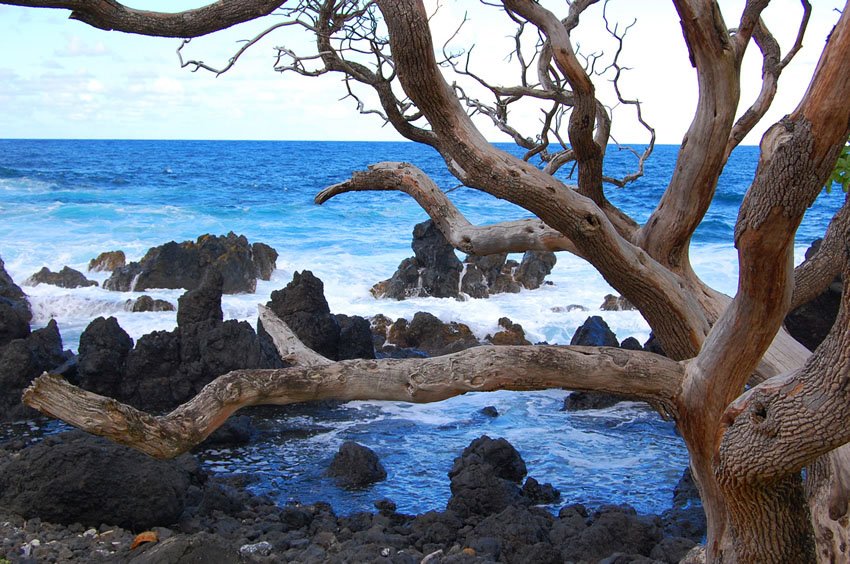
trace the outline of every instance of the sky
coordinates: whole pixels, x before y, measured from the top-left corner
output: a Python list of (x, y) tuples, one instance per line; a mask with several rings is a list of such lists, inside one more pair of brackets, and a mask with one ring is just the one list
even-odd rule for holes
[[(307, 38), (291, 29), (279, 30), (248, 50), (232, 69), (219, 77), (207, 72), (180, 68), (176, 52), (181, 40), (152, 38), (98, 30), (67, 18), (68, 11), (0, 6), (0, 138), (236, 139), (277, 140), (401, 140), (399, 135), (375, 116), (359, 115), (352, 100), (341, 100), (347, 92), (338, 75), (311, 79), (273, 71), (276, 45), (309, 49)], [(610, 0), (609, 17), (622, 28), (635, 22), (626, 35), (622, 63), (628, 67), (620, 84), (626, 97), (641, 99), (645, 119), (656, 128), (658, 143), (679, 144), (690, 122), (697, 95), (695, 73), (689, 63), (673, 2), (662, 0)], [(466, 11), (471, 18), (450, 48), (456, 50), (474, 43), (472, 64), (493, 83), (511, 84), (516, 61), (506, 61), (512, 30), (501, 25), (504, 19), (492, 8), (481, 13), (479, 4), (470, 0), (442, 0), (431, 25), (438, 45), (450, 36)], [(826, 37), (838, 16), (839, 0), (816, 0), (804, 47), (781, 76), (779, 92), (770, 113), (744, 143), (756, 145), (766, 127), (793, 110), (807, 86)], [(273, 16), (192, 41), (185, 49), (188, 56), (216, 66), (224, 65), (244, 40), (280, 19)], [(799, 0), (773, 0), (764, 17), (786, 53), (793, 41), (802, 11)], [(601, 26), (601, 3), (581, 18), (587, 29), (573, 35), (581, 53), (610, 56), (615, 50)], [(741, 113), (759, 93), (761, 60), (752, 44), (743, 63)], [(623, 143), (645, 143), (649, 138), (626, 106), (614, 107), (614, 136)], [(127, 4), (141, 9), (174, 11), (206, 4), (203, 0), (136, 0)], [(720, 0), (727, 25), (734, 28), (745, 0)], [(527, 108), (514, 112), (523, 132), (531, 133), (539, 118), (539, 110)], [(600, 98), (614, 106), (607, 76), (597, 80)], [(507, 140), (484, 124), (485, 135), (492, 140)]]

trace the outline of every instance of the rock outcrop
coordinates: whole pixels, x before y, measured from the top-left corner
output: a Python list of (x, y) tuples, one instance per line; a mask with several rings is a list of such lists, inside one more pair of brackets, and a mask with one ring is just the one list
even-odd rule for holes
[(283, 367), (283, 362), (272, 347), (265, 346), (249, 323), (233, 320), (223, 321), (221, 298), (223, 279), (215, 270), (209, 272), (201, 286), (187, 292), (179, 299), (177, 317), (178, 327), (172, 331), (158, 331), (142, 336), (130, 350), (129, 339), (114, 319), (106, 320), (99, 318), (93, 321), (81, 337), (78, 371), (82, 386), (148, 411), (169, 410), (193, 397), (205, 385), (222, 374), (237, 369)]
[(125, 308), (129, 311), (136, 313), (141, 312), (155, 312), (174, 311), (176, 309), (172, 303), (161, 299), (155, 299), (147, 295), (143, 295), (133, 300), (127, 300), (125, 303)]
[(535, 480), (521, 489), (522, 480), (527, 475), (527, 468), (522, 458), (513, 446), (503, 438), (493, 439), (485, 435), (473, 441), (454, 462), (449, 474), (452, 495), (447, 503), (447, 509), (462, 517), (491, 515), (502, 511), (509, 507), (554, 502), (560, 495), (550, 484), (541, 485)]
[(25, 407), (21, 402), (21, 392), (36, 377), (45, 371), (50, 371), (67, 362), (72, 355), (62, 349), (62, 342), (57, 323), (52, 320), (45, 327), (31, 332), (30, 324), (32, 314), (25, 294), (6, 272), (4, 263), (0, 258), (0, 421), (8, 421), (35, 416), (35, 411)]
[(104, 289), (120, 291), (142, 291), (152, 288), (185, 289), (190, 290), (198, 287), (208, 271), (217, 270), (223, 278), (223, 293), (254, 293), (257, 279), (269, 280), (274, 267), (278, 252), (263, 243), (249, 244), (247, 238), (230, 232), (225, 236), (204, 235), (193, 241), (178, 243), (172, 241), (161, 246), (150, 249), (141, 260), (116, 269), (103, 285)]
[(432, 221), (428, 220), (414, 226), (412, 246), (415, 256), (404, 260), (390, 279), (378, 283), (372, 289), (372, 294), (379, 298), (390, 298), (399, 300), (414, 297), (460, 298), (467, 296), (474, 298), (485, 298), (492, 294), (509, 292), (517, 294), (522, 288), (535, 289), (540, 287), (556, 263), (555, 253), (531, 251), (525, 253), (521, 263), (507, 259), (507, 253), (485, 256), (468, 256), (462, 263), (457, 257), (453, 248)]
[(357, 358), (375, 358), (371, 332), (368, 321), (358, 316), (332, 315), (324, 293), (324, 284), (310, 271), (294, 272), (293, 279), (285, 288), (271, 292), (271, 300), (265, 305), (284, 321), (295, 334), (307, 347), (332, 360), (341, 360)]
[(386, 342), (382, 350), (389, 353), (394, 349), (411, 349), (422, 353), (427, 356), (439, 356), (460, 351), (480, 344), (478, 340), (467, 325), (455, 322), (444, 323), (435, 316), (426, 312), (417, 312), (411, 321), (401, 318), (396, 321), (387, 329)]
[(84, 287), (99, 286), (96, 281), (89, 280), (80, 272), (65, 265), (60, 271), (55, 273), (45, 267), (28, 278), (23, 284), (30, 286), (36, 286), (40, 284), (47, 284), (70, 289)]

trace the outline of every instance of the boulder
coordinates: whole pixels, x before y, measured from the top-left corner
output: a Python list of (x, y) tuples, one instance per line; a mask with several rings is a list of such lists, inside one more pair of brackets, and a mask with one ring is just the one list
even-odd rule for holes
[[(552, 544), (550, 538), (550, 532), (555, 518), (547, 512), (539, 509), (513, 505), (486, 517), (467, 535), (467, 544), (478, 546), (491, 554), (495, 553), (499, 555), (498, 561), (543, 564), (560, 564), (562, 561), (558, 552)], [(492, 539), (492, 546), (488, 548), (482, 539)]]
[(444, 323), (432, 314), (425, 312), (417, 312), (409, 323), (406, 319), (398, 319), (388, 330), (387, 343), (406, 349), (415, 349), (423, 352), (430, 356), (438, 356), (463, 350), (480, 344), (467, 325), (454, 322)]
[(361, 488), (382, 480), (386, 479), (387, 473), (374, 451), (353, 441), (346, 441), (341, 446), (339, 450), (335, 455), (327, 471), (327, 475), (334, 478), (340, 486), (348, 488)]
[(630, 336), (623, 340), (620, 344), (620, 348), (628, 350), (640, 351), (644, 350), (643, 346), (640, 343), (635, 337)]
[(103, 523), (140, 531), (156, 526), (167, 526), (176, 522), (183, 511), (189, 488), (202, 483), (204, 477), (196, 460), (187, 454), (170, 461), (157, 460), (126, 447), (77, 431), (72, 431), (50, 437), (21, 451), (0, 470), (0, 505), (27, 518), (39, 518), (46, 521), (65, 524), (80, 523), (86, 526), (98, 526)]
[(276, 252), (266, 245), (249, 244), (247, 238), (230, 232), (225, 236), (203, 235), (195, 241), (176, 242), (172, 241), (161, 246), (150, 249), (141, 260), (116, 269), (103, 285), (105, 289), (120, 291), (141, 291), (151, 288), (176, 288), (193, 289), (199, 286), (208, 270), (217, 270), (222, 276), (224, 293), (253, 293), (256, 289), (256, 277), (271, 276), (276, 258)]
[(515, 280), (526, 289), (536, 289), (543, 285), (546, 276), (550, 274), (556, 263), (556, 257), (554, 253), (549, 251), (526, 251), (514, 275)]
[(644, 343), (643, 348), (645, 351), (654, 353), (663, 356), (667, 356), (659, 339), (651, 332), (648, 340)]
[(250, 443), (254, 430), (254, 426), (251, 417), (244, 415), (237, 415), (229, 418), (218, 428), (200, 444), (198, 448), (228, 448), (244, 446)]
[(143, 295), (133, 300), (127, 300), (125, 303), (125, 309), (134, 313), (145, 312), (155, 312), (174, 311), (176, 309), (172, 303), (161, 299), (155, 299), (147, 295)]
[(30, 332), (30, 323), (32, 319), (31, 310), (25, 294), (6, 271), (2, 258), (0, 258), (0, 348), (13, 340), (26, 338)]
[(451, 482), (450, 486), (452, 494), (447, 505), (447, 510), (452, 511), (463, 517), (474, 515), (484, 516), (500, 512), (512, 505), (527, 505), (532, 502), (523, 496), (519, 485), (527, 472), (523, 459), (512, 445), (503, 438), (493, 439), (485, 435), (473, 441), (454, 462), (448, 474)]
[(96, 281), (89, 280), (80, 272), (65, 265), (58, 273), (52, 272), (46, 267), (29, 277), (24, 284), (31, 286), (36, 286), (42, 283), (70, 289), (82, 287), (86, 287), (99, 286)]
[(462, 264), (455, 254), (454, 249), (448, 242), (433, 222), (429, 220), (414, 226), (412, 246), (420, 271), (422, 293), (419, 295), (437, 297), (457, 297), (460, 285), (460, 275), (463, 268)]
[(46, 371), (50, 371), (67, 362), (72, 355), (62, 349), (62, 340), (55, 320), (51, 320), (45, 327), (32, 332), (24, 338), (12, 340), (0, 348), (0, 420), (9, 421), (33, 416), (37, 413), (21, 404), (22, 390), (29, 385), (32, 380)]
[(94, 272), (106, 271), (111, 272), (126, 265), (126, 257), (123, 251), (117, 250), (119, 251), (109, 251), (101, 253), (95, 258), (90, 261), (88, 265), (88, 271), (96, 271)]
[(508, 317), (498, 319), (498, 323), (502, 330), (497, 332), (493, 335), (487, 335), (484, 339), (494, 345), (530, 345), (531, 343), (525, 338), (525, 334), (521, 325), (513, 323)]
[(600, 316), (590, 316), (576, 331), (571, 340), (570, 345), (591, 346), (603, 346), (618, 347), (619, 345), (616, 336), (610, 329), (606, 322)]

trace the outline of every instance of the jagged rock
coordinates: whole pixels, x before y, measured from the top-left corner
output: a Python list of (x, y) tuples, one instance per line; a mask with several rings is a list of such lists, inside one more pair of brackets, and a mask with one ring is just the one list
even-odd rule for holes
[[(95, 379), (94, 375), (83, 378), (91, 386), (111, 387), (111, 393), (103, 388), (103, 393), (140, 409), (151, 411), (170, 410), (194, 396), (208, 383), (220, 375), (236, 369), (267, 368), (279, 368), (284, 365), (275, 349), (265, 344), (248, 323), (234, 320), (222, 321), (221, 300), (222, 277), (212, 270), (201, 286), (187, 292), (180, 298), (177, 317), (178, 327), (172, 331), (155, 331), (139, 338), (134, 348), (128, 351), (122, 365), (119, 357), (110, 356), (118, 345), (112, 342), (124, 343), (123, 331), (115, 323), (92, 328), (92, 335), (101, 335), (91, 341), (91, 346), (81, 347), (79, 361), (81, 366), (98, 365), (102, 362), (109, 367), (108, 379)], [(116, 333), (111, 337), (104, 336), (108, 330)], [(82, 373), (91, 374), (86, 367)]]
[(402, 348), (408, 348), (420, 350), (431, 356), (438, 356), (455, 352), (479, 345), (478, 341), (467, 325), (454, 322), (444, 323), (430, 313), (422, 312), (417, 312), (409, 323), (404, 319), (397, 320), (390, 328), (388, 332), (387, 343)]
[(546, 276), (550, 274), (556, 263), (556, 257), (553, 252), (545, 251), (527, 251), (523, 256), (522, 260), (515, 273), (514, 277), (519, 284), (528, 289), (536, 289), (543, 285)]
[(0, 473), (0, 505), (27, 518), (37, 518), (63, 524), (81, 523), (87, 526), (97, 526), (104, 523), (142, 531), (155, 526), (166, 526), (175, 523), (183, 511), (189, 488), (202, 482), (203, 475), (195, 459), (186, 454), (172, 461), (161, 461), (101, 438), (77, 431), (52, 436), (19, 452), (18, 456), (8, 462)]
[(191, 564), (195, 563), (216, 564), (238, 564), (249, 560), (244, 559), (220, 536), (205, 532), (201, 532), (190, 535), (173, 536), (155, 544), (141, 554), (135, 555), (129, 560), (127, 564)]
[(570, 345), (591, 346), (603, 346), (618, 347), (619, 345), (616, 336), (610, 329), (606, 322), (600, 316), (590, 316), (576, 331), (571, 340)]
[[(843, 281), (839, 274), (824, 291), (813, 299), (789, 312), (784, 321), (786, 329), (797, 340), (812, 351), (819, 346), (831, 329), (837, 317), (843, 290)], [(811, 259), (818, 251), (823, 239), (815, 239), (805, 254), (805, 262)]]
[[(513, 505), (488, 516), (475, 526), (467, 538), (492, 539), (494, 546), (488, 550), (479, 539), (479, 545), (485, 552), (498, 553), (498, 562), (508, 562), (546, 564), (559, 564), (563, 561), (548, 537), (555, 518), (548, 513), (538, 508), (530, 508)], [(488, 558), (487, 562), (497, 560)]]
[(525, 338), (525, 334), (521, 325), (513, 323), (509, 318), (503, 317), (498, 320), (498, 324), (503, 330), (498, 332), (493, 335), (487, 335), (484, 339), (494, 345), (530, 345), (531, 343)]
[(525, 253), (522, 264), (507, 259), (507, 253), (482, 256), (468, 255), (461, 264), (453, 248), (432, 221), (428, 220), (414, 226), (412, 246), (415, 256), (404, 260), (390, 279), (375, 284), (371, 291), (375, 297), (401, 300), (411, 297), (461, 297), (485, 298), (492, 294), (508, 292), (517, 293), (524, 287), (531, 289), (539, 287), (556, 262), (554, 253), (532, 251)]
[(143, 295), (134, 300), (127, 300), (125, 303), (125, 309), (134, 313), (145, 312), (154, 312), (175, 311), (175, 308), (173, 304), (165, 300), (159, 299), (155, 299), (147, 295)]
[(114, 317), (105, 318), (99, 317), (91, 321), (80, 337), (78, 352), (78, 362), (77, 371), (80, 387), (104, 396), (114, 397), (118, 394), (128, 354), (133, 349), (133, 341), (129, 336), (120, 326)]
[(334, 457), (327, 471), (327, 475), (334, 478), (341, 487), (352, 488), (359, 488), (386, 479), (386, 471), (375, 453), (369, 448), (351, 441), (345, 441)]
[(126, 257), (123, 251), (117, 250), (119, 251), (109, 251), (101, 253), (95, 258), (90, 261), (88, 265), (88, 271), (107, 271), (111, 272), (126, 265)]
[(271, 300), (266, 304), (279, 318), (283, 320), (302, 342), (307, 347), (332, 360), (337, 360), (340, 335), (340, 327), (331, 313), (323, 292), (323, 283), (308, 270), (301, 273), (295, 272), (292, 280), (285, 288), (271, 292)]
[(0, 348), (13, 340), (26, 338), (30, 333), (30, 324), (32, 317), (31, 310), (25, 294), (6, 271), (4, 262), (0, 257)]
[(636, 310), (635, 306), (625, 298), (621, 296), (616, 296), (612, 294), (609, 294), (604, 297), (604, 302), (600, 305), (600, 309), (604, 311), (617, 311)]
[(0, 348), (0, 420), (10, 421), (35, 415), (35, 411), (25, 407), (21, 402), (22, 391), (34, 378), (63, 364), (72, 356), (70, 352), (63, 351), (61, 336), (55, 320), (50, 320), (47, 326), (32, 332), (24, 338), (13, 340)]
[(387, 339), (389, 330), (393, 323), (393, 320), (382, 314), (377, 314), (369, 319), (370, 326), (374, 347), (376, 350), (382, 348)]
[(522, 496), (519, 485), (527, 472), (524, 461), (514, 447), (503, 438), (493, 439), (485, 435), (474, 440), (454, 462), (449, 474), (452, 495), (447, 503), (447, 510), (453, 511), (463, 517), (471, 515), (490, 515), (501, 511), (510, 506), (530, 502)]
[(270, 261), (277, 255), (272, 248), (260, 243), (249, 244), (247, 238), (230, 233), (225, 236), (202, 235), (196, 242), (188, 241), (177, 243), (173, 241), (149, 250), (139, 262), (132, 262), (116, 270), (104, 283), (104, 289), (122, 291), (141, 291), (151, 288), (176, 288), (193, 289), (200, 285), (207, 270), (216, 270), (223, 276), (223, 293), (253, 293), (256, 289), (256, 280), (258, 276), (270, 275), (274, 268)]
[(70, 289), (84, 287), (99, 286), (96, 281), (89, 280), (80, 272), (74, 269), (65, 266), (57, 273), (52, 272), (46, 267), (29, 277), (24, 284), (31, 286), (36, 286), (42, 283)]

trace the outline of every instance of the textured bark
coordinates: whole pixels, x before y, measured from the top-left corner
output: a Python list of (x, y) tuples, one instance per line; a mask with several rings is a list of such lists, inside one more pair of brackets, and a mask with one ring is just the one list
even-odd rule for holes
[(114, 0), (3, 0), (3, 4), (29, 7), (63, 9), (71, 10), (70, 19), (78, 20), (96, 28), (151, 36), (185, 38), (198, 37), (267, 15), (284, 4), (288, 0), (219, 0), (201, 8), (174, 13), (146, 11), (130, 8)]
[(60, 377), (46, 374), (36, 379), (24, 393), (23, 400), (26, 405), (92, 433), (101, 435), (159, 458), (174, 457), (198, 444), (237, 410), (246, 406), (264, 404), (280, 405), (324, 399), (345, 400), (371, 399), (424, 403), (438, 401), (473, 391), (565, 389), (604, 391), (651, 402), (664, 411), (674, 413), (673, 401), (678, 393), (683, 371), (681, 364), (657, 355), (614, 348), (533, 346), (505, 347), (477, 347), (447, 356), (425, 359), (350, 360), (316, 366), (271, 370), (243, 370), (231, 372), (216, 379), (191, 400), (167, 415), (157, 417), (73, 386)]

